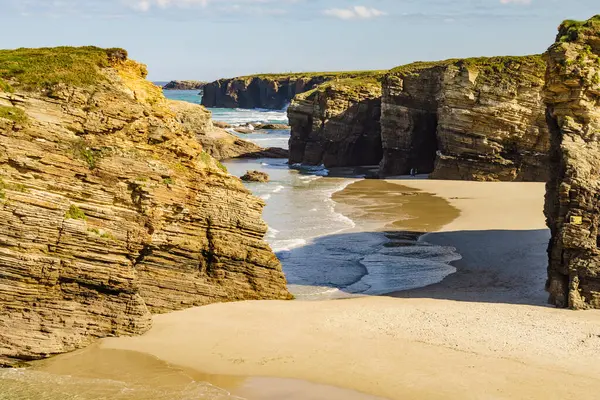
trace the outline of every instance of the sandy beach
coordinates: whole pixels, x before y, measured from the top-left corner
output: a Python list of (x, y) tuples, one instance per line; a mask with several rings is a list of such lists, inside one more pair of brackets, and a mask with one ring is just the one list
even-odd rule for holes
[[(491, 183), (412, 180), (390, 180), (372, 185), (400, 185), (442, 198), (460, 212), (451, 221), (422, 239), (432, 243), (456, 247), (464, 259), (454, 264), (459, 270), (440, 283), (424, 288), (383, 296), (331, 301), (249, 302), (214, 305), (158, 316), (151, 331), (140, 337), (106, 339), (100, 342), (99, 348), (137, 351), (183, 367), (209, 374), (264, 377), (292, 378), (350, 389), (390, 399), (553, 399), (588, 398), (600, 388), (600, 311), (576, 312), (548, 307), (543, 289), (545, 279), (547, 232), (542, 214), (544, 183)], [(395, 229), (414, 229), (408, 219)], [(414, 215), (414, 221), (427, 216)], [(370, 212), (378, 213), (375, 203)]]

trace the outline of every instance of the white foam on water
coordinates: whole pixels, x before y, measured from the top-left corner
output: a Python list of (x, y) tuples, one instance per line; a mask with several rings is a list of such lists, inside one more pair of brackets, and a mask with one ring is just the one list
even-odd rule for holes
[(212, 113), (213, 120), (225, 122), (235, 126), (244, 125), (250, 123), (271, 123), (286, 124), (288, 123), (287, 110), (244, 109), (210, 108), (209, 109)]
[(285, 186), (279, 185), (273, 190), (273, 193), (278, 193), (285, 189)]
[(266, 201), (270, 199), (272, 195), (270, 194), (263, 194), (265, 195), (261, 195), (260, 198)]
[(267, 232), (265, 238), (268, 239), (274, 239), (277, 235), (279, 232), (279, 231), (271, 227), (268, 227)]
[(285, 240), (275, 240), (272, 244), (272, 248), (275, 253), (290, 251), (295, 248), (301, 247), (307, 244), (307, 239), (287, 239)]

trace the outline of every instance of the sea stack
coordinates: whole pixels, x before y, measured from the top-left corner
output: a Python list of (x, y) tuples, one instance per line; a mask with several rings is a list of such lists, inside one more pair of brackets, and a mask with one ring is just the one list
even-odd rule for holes
[(566, 21), (560, 26), (555, 45), (551, 46), (546, 55), (548, 66), (546, 77), (545, 95), (551, 142), (551, 161), (550, 180), (547, 185), (545, 212), (552, 236), (548, 251), (549, 261), (547, 288), (550, 294), (550, 303), (560, 307), (568, 307), (576, 309), (600, 308), (600, 109), (598, 105), (600, 101), (600, 14), (586, 21)]

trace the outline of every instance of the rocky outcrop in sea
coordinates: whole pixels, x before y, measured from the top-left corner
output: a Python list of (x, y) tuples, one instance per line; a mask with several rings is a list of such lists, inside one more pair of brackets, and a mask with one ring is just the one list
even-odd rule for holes
[(202, 103), (205, 107), (236, 108), (245, 108), (250, 109), (259, 108), (280, 110), (287, 106), (296, 95), (306, 92), (327, 81), (358, 77), (371, 72), (337, 72), (335, 73), (318, 73), (274, 74), (254, 75), (214, 81), (205, 85)]
[(234, 158), (241, 158), (248, 157), (253, 158), (255, 154), (268, 150), (261, 147), (253, 143), (242, 139), (224, 129), (212, 123), (211, 112), (202, 106), (183, 101), (168, 100), (168, 105), (178, 122), (180, 122), (184, 130), (190, 135), (199, 141), (204, 151), (218, 160), (224, 160)]
[(191, 80), (175, 80), (170, 82), (163, 86), (163, 89), (168, 90), (202, 90), (206, 84), (206, 82), (197, 81)]
[[(0, 68), (5, 72), (0, 84), (0, 358), (4, 365), (15, 359), (33, 360), (79, 348), (100, 337), (141, 334), (151, 327), (151, 313), (160, 313), (217, 302), (253, 299), (286, 299), (290, 297), (279, 261), (263, 239), (268, 228), (260, 216), (265, 202), (252, 196), (239, 179), (229, 176), (222, 165), (201, 148), (193, 129), (186, 127), (185, 107), (166, 101), (160, 89), (146, 80), (146, 67), (128, 59), (124, 50), (87, 47), (4, 51), (0, 57)], [(6, 77), (5, 56), (20, 73)], [(201, 114), (206, 124), (207, 114), (194, 107), (192, 114)]]
[(551, 147), (550, 155), (551, 159), (550, 180), (547, 185), (545, 213), (552, 236), (549, 247), (549, 263), (547, 289), (550, 294), (549, 302), (560, 307), (570, 307), (575, 309), (600, 308), (600, 97), (600, 14), (587, 21), (566, 21), (560, 26), (555, 45), (551, 46), (546, 55), (548, 66), (546, 77), (545, 95)]

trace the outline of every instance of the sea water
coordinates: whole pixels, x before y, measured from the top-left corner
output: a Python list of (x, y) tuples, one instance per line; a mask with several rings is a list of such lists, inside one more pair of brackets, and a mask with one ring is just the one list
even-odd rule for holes
[[(360, 176), (344, 178), (329, 177), (329, 171), (322, 167), (289, 166), (284, 159), (259, 159), (255, 160), (232, 160), (224, 162), (230, 173), (239, 177), (249, 170), (257, 170), (269, 173), (271, 180), (267, 183), (248, 183), (247, 187), (266, 204), (263, 216), (269, 227), (265, 238), (281, 261), (291, 291), (300, 300), (319, 300), (355, 296), (375, 295), (424, 286), (438, 282), (456, 270), (448, 263), (461, 257), (451, 248), (430, 245), (425, 242), (411, 243), (407, 246), (386, 236), (384, 231), (365, 229), (366, 218), (348, 218), (331, 197), (336, 193), (361, 180)], [(134, 379), (121, 372), (116, 377), (97, 375), (99, 360), (87, 364), (93, 367), (91, 374), (69, 374), (33, 369), (0, 369), (0, 400), (113, 400), (143, 400), (147, 399), (200, 400), (242, 399), (226, 390), (207, 382), (208, 379), (191, 379), (180, 370), (157, 362), (156, 366), (144, 368), (146, 375), (141, 379)], [(232, 124), (243, 124), (251, 122), (274, 123), (287, 123), (286, 110), (211, 109), (214, 119)], [(289, 129), (239, 136), (265, 147), (287, 147)], [(164, 91), (168, 98), (199, 104), (202, 100), (197, 91), (174, 91)], [(373, 397), (356, 395), (353, 397), (342, 396), (336, 398), (369, 399)], [(170, 374), (169, 384), (155, 383)], [(123, 368), (133, 373), (140, 367)]]
[[(436, 283), (456, 270), (449, 263), (460, 258), (453, 248), (431, 246), (424, 242), (414, 243), (410, 246), (389, 246), (390, 240), (381, 229), (372, 229), (364, 219), (353, 220), (338, 210), (332, 198), (333, 194), (362, 179), (360, 175), (342, 178), (330, 176), (330, 171), (321, 166), (289, 165), (286, 159), (242, 159), (222, 162), (232, 175), (240, 177), (248, 170), (256, 170), (267, 173), (271, 180), (266, 183), (246, 183), (247, 187), (266, 203), (263, 216), (269, 227), (265, 238), (281, 261), (291, 292), (300, 300), (317, 300), (381, 294), (421, 287)], [(210, 108), (214, 119), (236, 125), (254, 122), (269, 123), (288, 123), (286, 110), (251, 110)], [(231, 129), (231, 133), (264, 147), (275, 147), (288, 148), (290, 130), (263, 131), (250, 134), (240, 134)], [(168, 98), (201, 104), (201, 95), (192, 91), (165, 91)]]

